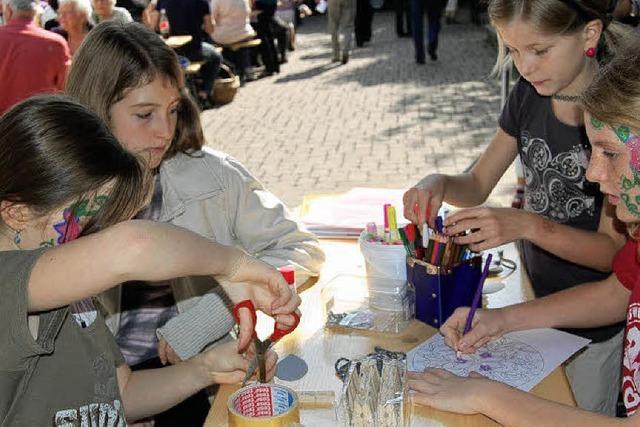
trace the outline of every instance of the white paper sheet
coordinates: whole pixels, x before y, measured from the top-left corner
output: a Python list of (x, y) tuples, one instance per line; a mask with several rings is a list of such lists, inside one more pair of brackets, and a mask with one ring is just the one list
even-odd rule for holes
[(413, 371), (421, 371), (428, 367), (442, 368), (461, 376), (468, 376), (469, 372), (474, 371), (493, 379), (525, 391), (530, 390), (573, 354), (588, 344), (591, 340), (553, 329), (537, 329), (510, 333), (486, 345), (473, 354), (463, 355), (458, 359), (454, 350), (447, 346), (439, 333), (435, 335), (407, 353), (408, 370)]

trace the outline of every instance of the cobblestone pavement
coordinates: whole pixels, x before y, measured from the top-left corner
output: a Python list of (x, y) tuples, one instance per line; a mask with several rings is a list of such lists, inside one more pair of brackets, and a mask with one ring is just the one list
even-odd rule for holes
[[(233, 154), (272, 191), (292, 207), (299, 206), (305, 193), (341, 192), (355, 186), (406, 188), (431, 172), (457, 173), (470, 166), (488, 143), (496, 129), (500, 98), (498, 79), (488, 77), (495, 58), (495, 48), (488, 43), (485, 28), (469, 25), (443, 25), (437, 61), (420, 66), (415, 64), (411, 39), (396, 37), (392, 12), (381, 12), (374, 16), (372, 43), (353, 51), (351, 59), (346, 65), (331, 64), (331, 54), (325, 16), (309, 17), (299, 29), (296, 52), (291, 52), (279, 75), (252, 82), (241, 88), (232, 104), (202, 113), (208, 146)], [(515, 179), (511, 170), (495, 190), (490, 201), (495, 204), (510, 203)]]

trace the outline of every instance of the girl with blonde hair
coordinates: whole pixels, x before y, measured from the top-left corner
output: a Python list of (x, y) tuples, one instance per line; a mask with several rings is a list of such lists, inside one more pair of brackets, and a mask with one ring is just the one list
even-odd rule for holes
[(451, 411), (465, 413), (482, 413), (504, 425), (527, 425), (546, 426), (567, 425), (638, 425), (638, 417), (635, 413), (640, 405), (640, 348), (637, 344), (640, 336), (640, 250), (637, 229), (640, 218), (640, 55), (637, 40), (619, 53), (600, 73), (582, 95), (586, 131), (593, 148), (587, 174), (589, 180), (597, 183), (614, 209), (616, 217), (629, 231), (629, 239), (613, 260), (613, 274), (601, 281), (585, 284), (525, 303), (494, 310), (479, 310), (474, 317), (473, 327), (468, 334), (461, 336), (469, 309), (458, 309), (441, 329), (447, 343), (454, 348), (464, 352), (474, 351), (481, 344), (511, 331), (547, 327), (568, 328), (581, 328), (612, 324), (626, 320), (626, 327), (624, 344), (622, 395), (629, 419), (617, 419), (548, 401), (476, 375), (468, 378), (461, 378), (440, 369), (411, 374), (410, 385), (418, 402)]
[[(442, 201), (461, 207), (472, 207), (483, 203), (518, 154), (522, 160), (526, 178), (523, 209), (479, 207), (461, 210), (447, 217), (445, 224), (447, 234), (454, 236), (471, 229), (467, 235), (454, 238), (458, 244), (469, 244), (472, 250), (480, 251), (516, 241), (536, 297), (543, 297), (579, 284), (605, 279), (610, 271), (613, 258), (624, 242), (624, 236), (615, 230), (612, 218), (603, 207), (603, 198), (596, 185), (587, 182), (586, 171), (590, 150), (579, 98), (598, 72), (601, 61), (612, 56), (617, 45), (626, 33), (620, 24), (611, 21), (607, 14), (609, 0), (490, 0), (487, 12), (498, 35), (499, 49), (497, 68), (513, 63), (522, 77), (516, 83), (500, 116), (497, 132), (483, 154), (469, 172), (457, 175), (432, 174), (424, 178), (404, 195), (404, 216), (422, 226), (427, 211), (432, 213), (427, 220), (432, 226)], [(579, 407), (614, 415), (620, 376), (619, 369), (623, 323), (569, 331), (592, 340), (592, 344), (568, 365), (567, 374)]]

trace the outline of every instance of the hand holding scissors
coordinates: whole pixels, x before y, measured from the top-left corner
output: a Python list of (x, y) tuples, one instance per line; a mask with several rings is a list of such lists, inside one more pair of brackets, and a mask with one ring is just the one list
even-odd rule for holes
[(258, 338), (255, 330), (255, 326), (257, 322), (257, 317), (255, 308), (251, 300), (244, 300), (235, 305), (233, 309), (233, 315), (237, 323), (240, 321), (239, 310), (243, 308), (248, 309), (253, 319), (254, 330), (252, 336), (255, 347), (255, 356), (251, 361), (243, 382), (243, 387), (258, 369), (258, 378), (261, 383), (267, 382), (266, 376), (265, 359), (265, 355), (273, 344), (286, 335), (292, 332), (298, 325), (300, 321), (300, 315), (298, 309), (290, 314), (294, 319), (294, 323), (286, 329), (278, 328), (277, 322), (274, 326), (274, 330), (270, 337), (263, 341)]

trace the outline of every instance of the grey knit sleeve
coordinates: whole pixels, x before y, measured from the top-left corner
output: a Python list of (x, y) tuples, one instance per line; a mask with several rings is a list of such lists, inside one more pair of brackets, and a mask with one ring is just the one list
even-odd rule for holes
[(219, 294), (213, 292), (205, 295), (191, 308), (173, 318), (156, 331), (158, 338), (164, 338), (182, 360), (186, 360), (198, 354), (208, 345), (227, 335), (235, 323), (232, 315), (226, 303)]

